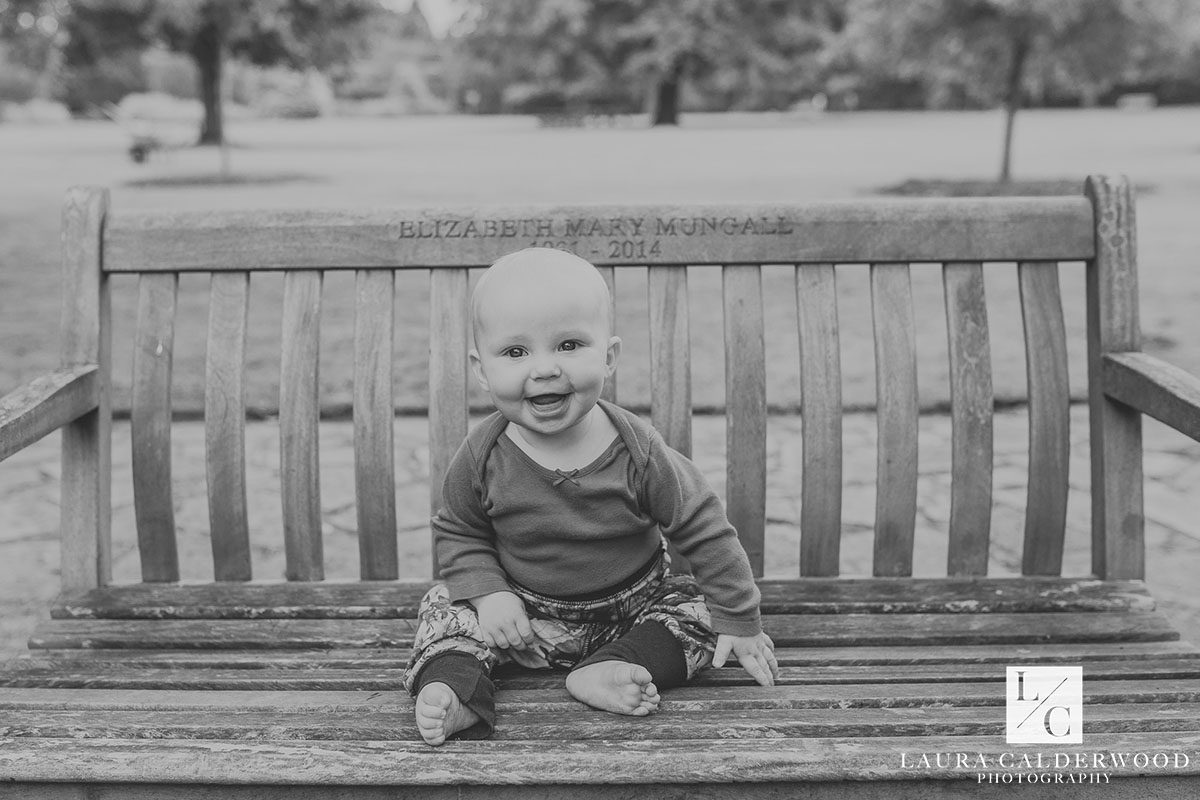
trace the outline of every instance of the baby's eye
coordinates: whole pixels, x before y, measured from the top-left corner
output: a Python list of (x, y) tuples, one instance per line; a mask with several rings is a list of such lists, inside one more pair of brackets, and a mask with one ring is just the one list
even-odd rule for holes
[(580, 345), (578, 341), (572, 340), (568, 340), (560, 344), (559, 349), (565, 351), (573, 351), (577, 349)]
[(515, 346), (507, 349), (501, 353), (506, 357), (516, 359), (525, 355), (525, 350), (523, 347)]

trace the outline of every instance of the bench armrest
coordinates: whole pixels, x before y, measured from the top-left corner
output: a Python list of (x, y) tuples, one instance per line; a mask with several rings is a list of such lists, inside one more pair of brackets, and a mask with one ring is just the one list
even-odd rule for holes
[(59, 370), (39, 377), (0, 398), (0, 462), (10, 456), (99, 406), (99, 369), (95, 364)]
[(1106, 395), (1158, 420), (1200, 442), (1200, 378), (1156, 357), (1139, 352), (1110, 353), (1103, 358), (1103, 387)]

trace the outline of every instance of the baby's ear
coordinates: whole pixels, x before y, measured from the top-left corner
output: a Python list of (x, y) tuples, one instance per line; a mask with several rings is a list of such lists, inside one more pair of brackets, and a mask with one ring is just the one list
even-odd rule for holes
[(606, 357), (606, 365), (608, 369), (610, 376), (617, 366), (621, 349), (622, 341), (619, 337), (614, 335), (609, 339)]
[(482, 361), (477, 350), (473, 348), (468, 352), (468, 356), (471, 369), (477, 381), (484, 391), (490, 391), (489, 384), (482, 368)]

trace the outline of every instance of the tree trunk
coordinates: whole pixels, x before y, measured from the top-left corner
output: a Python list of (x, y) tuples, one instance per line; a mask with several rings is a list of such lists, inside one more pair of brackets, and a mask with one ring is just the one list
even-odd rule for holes
[(191, 49), (191, 54), (198, 68), (200, 94), (204, 109), (204, 117), (202, 121), (198, 145), (220, 145), (224, 144), (223, 125), (223, 114), (221, 93), (222, 73), (222, 47), (221, 32), (216, 24), (209, 22), (199, 31)]
[(1011, 182), (1012, 143), (1014, 134), (1015, 119), (1021, 103), (1023, 87), (1023, 75), (1029, 52), (1029, 42), (1026, 36), (1022, 35), (1013, 39), (1011, 60), (1007, 78), (1003, 103), (1005, 115), (1002, 161), (999, 179), (1001, 183)]
[(679, 103), (679, 90), (683, 68), (682, 59), (677, 59), (660, 77), (655, 86), (650, 121), (652, 126), (665, 125), (678, 125)]

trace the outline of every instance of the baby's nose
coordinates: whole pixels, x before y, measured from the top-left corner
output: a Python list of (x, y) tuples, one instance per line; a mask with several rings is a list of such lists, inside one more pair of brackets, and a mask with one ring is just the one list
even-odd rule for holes
[(551, 356), (547, 356), (536, 359), (531, 366), (531, 375), (536, 378), (556, 377), (562, 372), (556, 359)]

